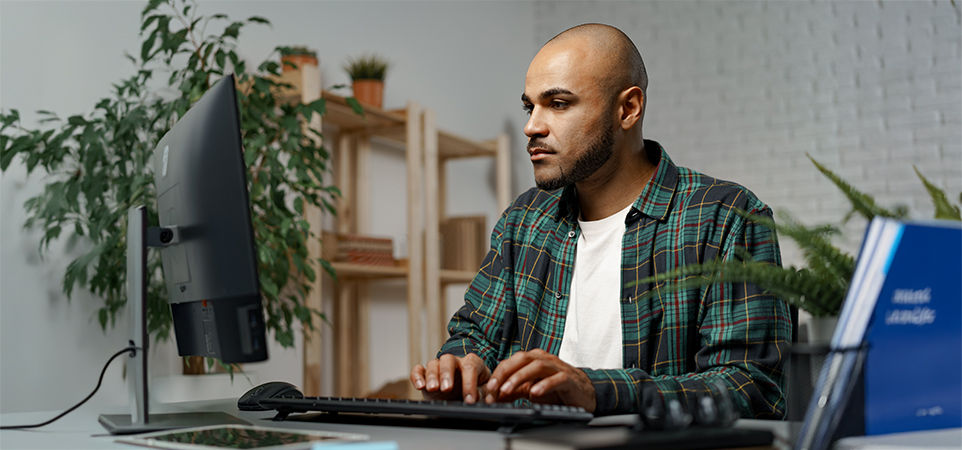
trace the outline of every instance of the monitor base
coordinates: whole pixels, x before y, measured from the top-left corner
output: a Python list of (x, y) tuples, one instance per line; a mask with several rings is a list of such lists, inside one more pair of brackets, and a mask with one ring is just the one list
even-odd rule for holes
[(131, 434), (172, 429), (205, 426), (231, 424), (252, 425), (248, 422), (224, 412), (184, 412), (186, 413), (150, 414), (147, 423), (131, 423), (131, 416), (126, 414), (106, 415), (100, 415), (98, 421), (112, 435), (125, 434)]

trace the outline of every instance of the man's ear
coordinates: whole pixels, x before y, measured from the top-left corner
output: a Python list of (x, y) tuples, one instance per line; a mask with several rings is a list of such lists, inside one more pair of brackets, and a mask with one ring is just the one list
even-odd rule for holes
[(635, 85), (626, 89), (620, 93), (618, 99), (620, 106), (620, 115), (619, 119), (621, 127), (625, 130), (631, 129), (637, 124), (642, 121), (646, 103), (646, 97), (644, 91)]

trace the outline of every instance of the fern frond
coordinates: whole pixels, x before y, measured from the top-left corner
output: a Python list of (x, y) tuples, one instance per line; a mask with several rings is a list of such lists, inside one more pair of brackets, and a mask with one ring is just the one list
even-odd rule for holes
[(935, 218), (951, 220), (962, 221), (962, 215), (959, 207), (950, 203), (944, 191), (932, 183), (919, 171), (917, 167), (913, 165), (913, 168), (918, 177), (923, 183), (930, 196), (935, 207)]
[[(887, 209), (877, 205), (872, 197), (858, 190), (810, 156), (811, 155), (805, 155), (810, 159), (817, 169), (838, 187), (852, 204), (853, 212), (862, 215), (866, 220), (870, 220), (876, 216), (900, 219), (905, 218), (908, 209), (900, 208), (894, 211)], [(850, 217), (852, 213), (850, 213), (846, 216), (846, 220)]]
[(773, 219), (763, 216), (755, 215), (739, 210), (735, 210), (738, 214), (745, 218), (775, 231), (779, 234), (787, 236), (797, 242), (802, 251), (806, 261), (813, 271), (822, 275), (824, 279), (832, 279), (832, 283), (839, 286), (847, 286), (849, 280), (854, 273), (855, 265), (855, 259), (834, 246), (828, 238), (839, 233), (838, 229), (829, 225), (823, 225), (812, 228), (804, 226), (785, 214), (787, 223), (776, 223)]
[(824, 276), (808, 269), (784, 268), (767, 263), (755, 261), (716, 261), (700, 264), (694, 264), (636, 281), (628, 286), (643, 284), (655, 284), (654, 288), (645, 293), (644, 298), (656, 295), (662, 290), (674, 291), (702, 287), (716, 283), (749, 282), (786, 301), (817, 316), (836, 315), (840, 310), (845, 293), (845, 287), (826, 280)]

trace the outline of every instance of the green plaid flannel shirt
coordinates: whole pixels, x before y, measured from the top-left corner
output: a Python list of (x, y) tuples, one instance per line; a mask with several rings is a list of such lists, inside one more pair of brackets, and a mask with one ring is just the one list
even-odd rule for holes
[[(784, 418), (785, 410), (783, 362), (791, 340), (791, 320), (787, 303), (747, 283), (724, 283), (678, 291), (664, 290), (664, 283), (628, 286), (631, 282), (694, 263), (735, 258), (736, 248), (745, 248), (755, 260), (781, 264), (775, 233), (736, 214), (734, 208), (771, 217), (771, 210), (744, 187), (675, 166), (659, 143), (645, 140), (647, 155), (657, 165), (657, 171), (628, 213), (623, 239), (621, 312), (623, 335), (623, 369), (582, 368), (596, 388), (597, 414), (631, 413), (659, 396), (692, 404), (698, 393), (707, 393), (718, 380), (727, 388), (742, 417)], [(474, 352), (492, 369), (515, 352), (539, 348), (557, 355), (561, 345), (578, 238), (578, 206), (573, 187), (550, 191), (532, 189), (521, 195), (502, 215), (491, 236), (491, 249), (465, 294), (465, 303), (449, 322), (450, 337), (438, 353), (462, 356)]]

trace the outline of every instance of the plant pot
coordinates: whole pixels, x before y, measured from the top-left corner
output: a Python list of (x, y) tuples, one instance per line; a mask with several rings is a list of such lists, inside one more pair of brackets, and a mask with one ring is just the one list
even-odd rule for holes
[[(315, 56), (307, 54), (293, 54), (291, 55), (284, 55), (281, 57), (282, 67), (282, 72), (286, 72), (298, 70), (305, 65), (309, 65), (318, 66), (318, 61)], [(284, 63), (288, 62), (296, 65), (296, 68)]]
[[(812, 317), (808, 323), (808, 343), (814, 345), (829, 345), (838, 322), (838, 316), (829, 316), (825, 317)], [(810, 376), (811, 386), (815, 386), (826, 358), (827, 354), (811, 355), (811, 363), (812, 372)]]
[[(788, 364), (789, 381), (788, 390), (788, 414), (787, 419), (799, 423), (804, 420), (809, 400), (812, 395), (828, 352), (830, 342), (838, 321), (837, 315), (827, 317), (811, 317), (801, 328), (799, 345), (793, 345)], [(792, 433), (797, 435), (800, 425), (792, 427)]]
[(382, 80), (366, 79), (353, 80), (352, 85), (354, 96), (360, 103), (378, 108), (382, 108), (384, 83)]
[(812, 344), (829, 344), (837, 324), (838, 320), (838, 316), (828, 316), (826, 317), (812, 317), (808, 324), (808, 341)]
[(216, 364), (212, 367), (208, 368), (204, 357), (200, 356), (189, 356), (185, 357), (182, 357), (182, 375), (201, 375), (217, 373), (227, 373), (226, 369), (221, 364)]

